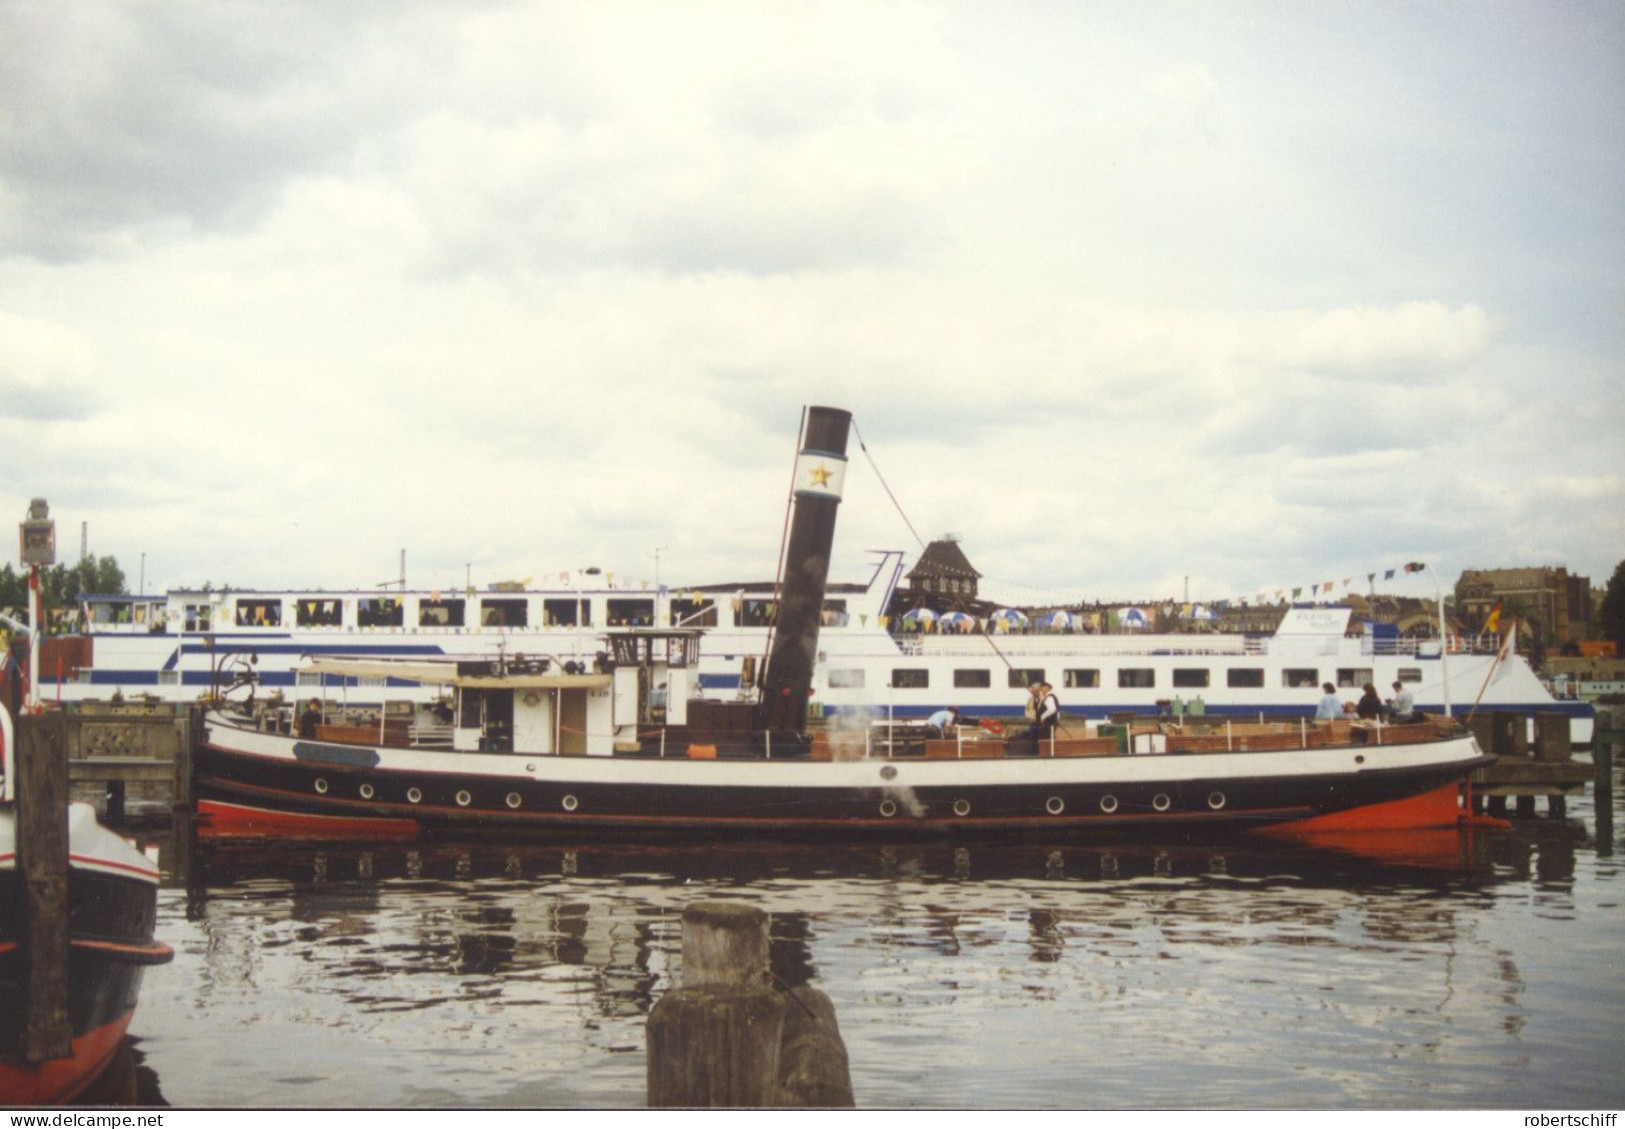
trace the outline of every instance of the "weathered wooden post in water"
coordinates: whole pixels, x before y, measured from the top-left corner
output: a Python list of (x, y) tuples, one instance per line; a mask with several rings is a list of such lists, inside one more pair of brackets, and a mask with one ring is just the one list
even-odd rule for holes
[(7, 748), (15, 779), (17, 872), (23, 895), (20, 945), (25, 973), (18, 1056), (31, 1065), (72, 1054), (72, 1032), (67, 1011), (68, 903), (68, 790), (66, 716), (56, 713), (20, 717), (16, 723), (15, 749)]
[(753, 907), (721, 901), (691, 903), (683, 912), (682, 985), (666, 993), (654, 1006), (648, 1019), (647, 1101), (653, 1107), (853, 1106), (846, 1051), (836, 1028), (833, 1006), (824, 994), (808, 989), (775, 992), (769, 978), (768, 915)]
[(55, 531), (45, 499), (32, 499), (27, 517), (20, 525), (20, 561), (29, 571), (29, 673), (27, 703), (13, 730), (9, 711), (5, 718), (0, 799), (15, 803), (16, 870), (22, 893), (20, 943), (24, 976), (18, 1055), (25, 1063), (36, 1064), (72, 1054), (72, 1031), (67, 1011), (68, 909), (68, 870), (69, 866), (67, 725), (65, 715), (39, 713), (38, 667), (43, 618), (39, 570), (55, 562)]

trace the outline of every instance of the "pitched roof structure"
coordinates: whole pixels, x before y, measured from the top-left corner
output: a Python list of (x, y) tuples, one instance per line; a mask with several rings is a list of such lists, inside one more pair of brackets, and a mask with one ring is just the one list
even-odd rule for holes
[(927, 546), (914, 566), (906, 575), (912, 585), (921, 586), (919, 582), (926, 579), (954, 579), (974, 581), (982, 576), (970, 563), (955, 538), (945, 537), (933, 541)]

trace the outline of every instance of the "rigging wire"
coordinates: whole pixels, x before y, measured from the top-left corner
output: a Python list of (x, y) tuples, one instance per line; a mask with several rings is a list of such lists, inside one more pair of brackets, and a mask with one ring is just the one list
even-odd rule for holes
[(851, 426), (860, 448), (866, 456), (882, 487), (908, 529), (922, 549), (926, 548), (926, 543), (917, 532), (881, 473), (858, 428), (855, 416)]
[[(920, 536), (895, 495), (884, 479), (872, 454), (863, 439), (854, 416), (851, 426), (859, 445), (880, 483), (902, 520), (923, 550), (928, 547), (925, 541)], [(981, 635), (1009, 671), (1015, 669), (1012, 663), (993, 640), (991, 632), (985, 632)], [(954, 608), (962, 611), (966, 610), (961, 599), (956, 597), (953, 601)]]

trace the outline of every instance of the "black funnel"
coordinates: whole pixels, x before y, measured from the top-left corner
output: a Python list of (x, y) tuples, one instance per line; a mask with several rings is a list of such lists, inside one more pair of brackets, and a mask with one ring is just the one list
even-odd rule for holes
[(796, 468), (793, 518), (784, 560), (772, 646), (761, 682), (762, 693), (757, 709), (756, 728), (804, 732), (837, 512), (844, 483), (846, 452), (851, 413), (836, 408), (810, 407)]

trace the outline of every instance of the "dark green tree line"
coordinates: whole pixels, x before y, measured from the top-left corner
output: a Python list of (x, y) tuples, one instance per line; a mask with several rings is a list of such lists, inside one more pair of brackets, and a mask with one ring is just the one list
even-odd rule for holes
[(1608, 584), (1599, 611), (1599, 630), (1604, 638), (1614, 641), (1621, 654), (1625, 654), (1625, 560), (1622, 560), (1616, 567)]
[[(93, 554), (71, 565), (60, 563), (41, 570), (41, 589), (44, 606), (48, 609), (70, 605), (82, 595), (127, 595), (126, 577), (114, 556), (97, 557)], [(28, 570), (18, 568), (9, 563), (0, 566), (0, 609), (26, 610), (28, 603)]]

